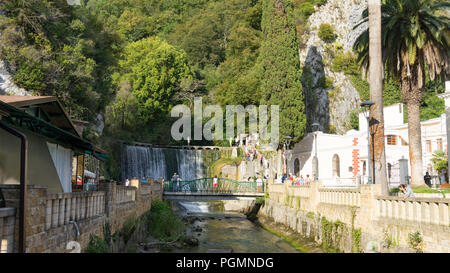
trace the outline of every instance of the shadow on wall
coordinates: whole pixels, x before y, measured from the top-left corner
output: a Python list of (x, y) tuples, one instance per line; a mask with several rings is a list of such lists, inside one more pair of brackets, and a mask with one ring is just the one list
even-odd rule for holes
[(312, 123), (320, 123), (319, 130), (326, 133), (329, 132), (330, 113), (329, 108), (329, 99), (323, 61), (322, 62), (322, 57), (315, 46), (310, 46), (305, 61), (305, 63), (302, 69), (301, 83), (302, 83), (305, 101), (307, 120), (307, 132), (313, 132)]
[(8, 173), (6, 166), (7, 159), (5, 155), (0, 154), (0, 184), (20, 184), (19, 180), (9, 174)]

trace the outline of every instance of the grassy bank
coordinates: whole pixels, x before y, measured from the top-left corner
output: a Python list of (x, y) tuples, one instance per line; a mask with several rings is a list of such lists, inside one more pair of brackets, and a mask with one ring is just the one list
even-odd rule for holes
[(280, 238), (281, 238), (291, 245), (297, 250), (303, 253), (311, 253), (311, 250), (303, 246), (298, 242), (294, 239), (279, 232), (273, 229), (268, 226), (264, 225), (258, 221), (254, 223)]

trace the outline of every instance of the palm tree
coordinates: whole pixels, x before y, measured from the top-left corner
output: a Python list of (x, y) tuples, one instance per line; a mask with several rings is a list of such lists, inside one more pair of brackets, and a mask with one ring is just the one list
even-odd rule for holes
[[(450, 3), (434, 0), (383, 0), (381, 21), (382, 27), (382, 46), (383, 64), (388, 76), (392, 77), (399, 81), (403, 101), (407, 104), (410, 163), (411, 171), (411, 186), (418, 186), (425, 185), (423, 178), (422, 150), (420, 118), (420, 105), (422, 98), (422, 94), (427, 72), (430, 80), (434, 80), (437, 76), (446, 77), (450, 74), (449, 46), (450, 36), (450, 20), (447, 14)], [(368, 30), (359, 36), (354, 45), (354, 49), (357, 53), (361, 66), (366, 67), (369, 63), (369, 41)], [(355, 28), (368, 21), (368, 10), (364, 10), (363, 19)]]
[(371, 121), (372, 145), (373, 161), (371, 165), (374, 169), (373, 178), (374, 183), (381, 184), (382, 190), (382, 194), (387, 195), (389, 190), (387, 179), (386, 170), (384, 131), (383, 100), (383, 71), (381, 33), (381, 0), (369, 0), (368, 5), (369, 17), (368, 15), (369, 27), (369, 70), (370, 94), (371, 100), (375, 103), (370, 110)]

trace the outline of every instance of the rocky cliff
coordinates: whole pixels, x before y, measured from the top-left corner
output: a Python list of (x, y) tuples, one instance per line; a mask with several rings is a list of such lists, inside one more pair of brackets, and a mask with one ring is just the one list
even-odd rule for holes
[[(351, 52), (354, 41), (367, 26), (362, 26), (353, 31), (354, 26), (360, 21), (362, 12), (367, 6), (366, 1), (356, 0), (328, 0), (326, 4), (316, 8), (316, 12), (309, 17), (306, 32), (300, 37), (302, 45), (300, 51), (300, 59), (303, 70), (302, 82), (304, 88), (308, 120), (308, 131), (312, 131), (311, 124), (316, 122), (320, 124), (320, 131), (342, 134), (350, 129), (350, 114), (359, 108), (360, 97), (357, 91), (352, 85), (348, 76), (341, 72), (332, 71), (333, 60), (338, 52)], [(319, 35), (319, 29), (322, 24), (329, 24), (334, 27), (335, 39), (331, 42), (324, 42)]]

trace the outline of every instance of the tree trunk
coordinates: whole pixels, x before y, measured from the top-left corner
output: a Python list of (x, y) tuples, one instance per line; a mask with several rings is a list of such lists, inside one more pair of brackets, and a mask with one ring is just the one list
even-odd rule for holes
[(371, 151), (372, 155), (372, 165), (373, 170), (369, 170), (372, 174), (373, 183), (381, 184), (383, 195), (388, 195), (389, 189), (386, 171), (385, 144), (384, 126), (383, 105), (383, 73), (382, 52), (381, 29), (381, 0), (369, 0), (369, 66), (370, 99), (375, 103), (371, 108), (370, 118), (370, 127), (372, 139)]
[[(425, 186), (424, 180), (422, 156), (421, 128), (420, 119), (420, 102), (413, 99), (408, 101), (407, 100), (408, 122), (409, 150), (410, 163), (411, 171), (411, 179), (410, 183), (412, 187)], [(415, 91), (420, 93), (420, 90)]]

